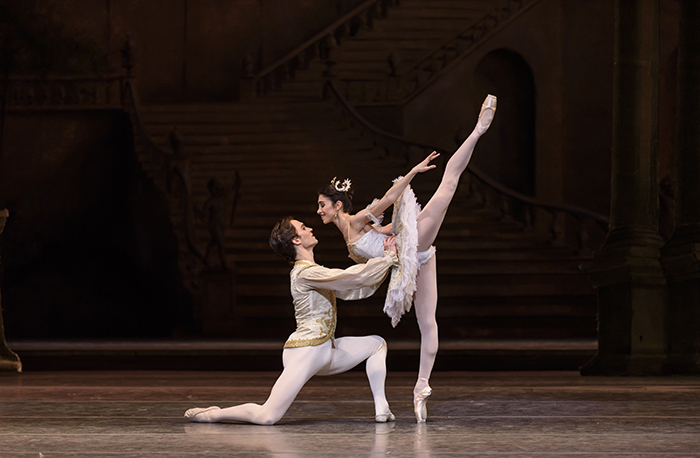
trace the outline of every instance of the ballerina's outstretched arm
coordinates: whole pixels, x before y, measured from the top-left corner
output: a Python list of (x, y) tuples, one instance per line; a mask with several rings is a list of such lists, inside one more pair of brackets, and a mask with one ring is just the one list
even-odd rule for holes
[(371, 207), (371, 212), (373, 216), (378, 217), (397, 200), (408, 186), (412, 180), (418, 173), (422, 173), (434, 169), (437, 165), (429, 163), (441, 155), (437, 152), (433, 151), (422, 161), (414, 167), (402, 178), (394, 184), (376, 204)]

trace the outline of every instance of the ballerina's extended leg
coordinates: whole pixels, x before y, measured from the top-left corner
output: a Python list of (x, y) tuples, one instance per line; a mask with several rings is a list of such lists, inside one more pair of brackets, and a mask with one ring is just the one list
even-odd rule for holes
[(488, 130), (496, 110), (496, 97), (490, 94), (483, 103), (476, 126), (469, 136), (455, 152), (448, 161), (441, 182), (436, 191), (421, 212), (418, 218), (418, 251), (425, 251), (433, 244), (438, 233), (452, 199), (459, 183), (460, 178), (469, 163), (478, 139)]

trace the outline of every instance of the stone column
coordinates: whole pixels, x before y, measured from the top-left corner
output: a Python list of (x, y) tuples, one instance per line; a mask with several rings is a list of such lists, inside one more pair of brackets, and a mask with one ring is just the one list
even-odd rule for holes
[(596, 253), (588, 271), (598, 295), (598, 321), (599, 349), (594, 359), (580, 370), (585, 375), (659, 374), (663, 371), (668, 346), (666, 282), (659, 259), (663, 241), (658, 232), (658, 185), (657, 168), (658, 144), (659, 0), (615, 0), (615, 32), (611, 212), (610, 232), (603, 247)]
[[(8, 348), (5, 338), (1, 300), (0, 296), (0, 371), (12, 371), (21, 372), (22, 365), (18, 356)], [(5, 209), (0, 211), (0, 234), (2, 233), (7, 219), (9, 215), (8, 211)]]
[(676, 228), (671, 239), (662, 251), (662, 262), (669, 286), (670, 305), (669, 310), (670, 332), (670, 350), (668, 368), (673, 373), (700, 374), (700, 140), (700, 55), (697, 51), (700, 47), (700, 3), (696, 0), (680, 0), (680, 27), (678, 53), (678, 93), (676, 172), (677, 180), (675, 224)]

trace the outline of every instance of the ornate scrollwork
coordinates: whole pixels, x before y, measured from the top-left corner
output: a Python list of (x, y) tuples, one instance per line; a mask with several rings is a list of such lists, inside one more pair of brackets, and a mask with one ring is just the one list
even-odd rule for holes
[(121, 75), (114, 75), (102, 76), (52, 77), (32, 77), (12, 76), (8, 78), (7, 87), (6, 110), (55, 110), (108, 109), (121, 108), (121, 102), (120, 97), (114, 95), (120, 93), (121, 81)]

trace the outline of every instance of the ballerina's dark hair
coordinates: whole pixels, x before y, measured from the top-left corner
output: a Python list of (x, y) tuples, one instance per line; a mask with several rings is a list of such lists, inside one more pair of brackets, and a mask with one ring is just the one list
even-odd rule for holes
[(343, 210), (347, 213), (352, 213), (352, 199), (354, 194), (354, 190), (352, 186), (346, 191), (338, 191), (333, 183), (330, 183), (318, 190), (318, 194), (325, 196), (331, 200), (334, 204), (339, 201), (343, 204)]
[(299, 235), (291, 222), (294, 218), (289, 215), (276, 223), (271, 232), (269, 240), (270, 246), (275, 253), (280, 256), (285, 257), (290, 264), (294, 263), (296, 259), (296, 250), (292, 240)]

